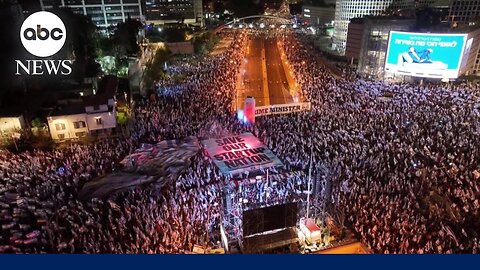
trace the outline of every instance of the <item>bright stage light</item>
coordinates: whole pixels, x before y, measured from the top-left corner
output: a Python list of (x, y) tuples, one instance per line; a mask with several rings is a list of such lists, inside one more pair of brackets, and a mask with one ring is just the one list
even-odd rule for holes
[(244, 113), (242, 109), (238, 109), (237, 112), (237, 118), (239, 121), (243, 121), (243, 120), (245, 117)]

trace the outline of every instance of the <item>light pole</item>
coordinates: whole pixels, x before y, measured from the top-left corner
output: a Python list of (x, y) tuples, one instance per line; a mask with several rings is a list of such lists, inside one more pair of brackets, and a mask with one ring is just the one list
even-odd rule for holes
[(310, 195), (312, 191), (311, 190), (311, 181), (312, 167), (313, 151), (311, 147), (310, 164), (308, 180), (307, 189), (308, 189), (307, 198), (307, 203), (306, 218), (308, 219), (309, 214), (310, 202)]
[(16, 140), (20, 138), (20, 137), (19, 133), (18, 136), (15, 132), (15, 134), (12, 134), (12, 139), (14, 143), (15, 148), (17, 152), (19, 151), (18, 148), (16, 141)]

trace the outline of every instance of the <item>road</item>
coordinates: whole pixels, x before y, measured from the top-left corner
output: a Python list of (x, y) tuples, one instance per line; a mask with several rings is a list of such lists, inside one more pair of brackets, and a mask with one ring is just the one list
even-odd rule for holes
[(277, 40), (273, 38), (270, 38), (264, 41), (265, 46), (267, 71), (268, 85), (270, 104), (281, 104), (290, 103), (294, 101), (290, 94), (289, 90), (289, 86), (285, 72), (282, 62), (281, 55), (277, 45)]
[(243, 100), (248, 96), (254, 97), (256, 102), (256, 106), (262, 106), (267, 105), (268, 102), (265, 98), (265, 93), (268, 93), (266, 87), (263, 82), (262, 50), (264, 46), (264, 41), (261, 39), (251, 39), (249, 42), (246, 55), (246, 63), (244, 63), (244, 69), (240, 71), (243, 77), (243, 94), (240, 99)]
[(263, 106), (277, 104), (292, 103), (293, 99), (289, 91), (289, 86), (282, 61), (280, 52), (276, 43), (276, 39), (272, 38), (267, 39), (258, 37), (251, 37), (248, 44), (245, 61), (240, 71), (239, 80), (237, 84), (237, 107), (242, 108), (245, 97), (250, 96), (255, 97), (256, 106)]

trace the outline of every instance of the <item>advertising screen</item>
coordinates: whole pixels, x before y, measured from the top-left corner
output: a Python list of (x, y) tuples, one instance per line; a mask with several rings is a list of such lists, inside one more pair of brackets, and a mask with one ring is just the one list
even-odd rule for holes
[(391, 31), (389, 41), (385, 67), (385, 71), (389, 72), (418, 77), (439, 78), (457, 78), (460, 66), (464, 53), (463, 53), (467, 36), (466, 34), (443, 34), (399, 32)]

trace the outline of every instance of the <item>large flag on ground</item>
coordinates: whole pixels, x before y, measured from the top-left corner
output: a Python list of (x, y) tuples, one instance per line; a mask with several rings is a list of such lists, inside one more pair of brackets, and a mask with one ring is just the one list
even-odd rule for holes
[(190, 166), (190, 160), (200, 149), (197, 137), (188, 137), (181, 140), (170, 140), (162, 141), (156, 144), (144, 144), (132, 154), (128, 156), (121, 162), (125, 167), (122, 171), (113, 173), (99, 177), (85, 184), (79, 194), (80, 199), (89, 199), (95, 197), (103, 198), (115, 193), (130, 189), (140, 185), (150, 184), (154, 184), (158, 186), (163, 186), (176, 181), (180, 173)]
[(243, 133), (243, 134), (212, 139), (203, 140), (202, 143), (205, 147), (209, 155), (223, 174), (228, 175), (233, 175), (249, 171), (254, 171), (283, 165), (282, 163), (274, 153), (264, 145), (251, 133)]

